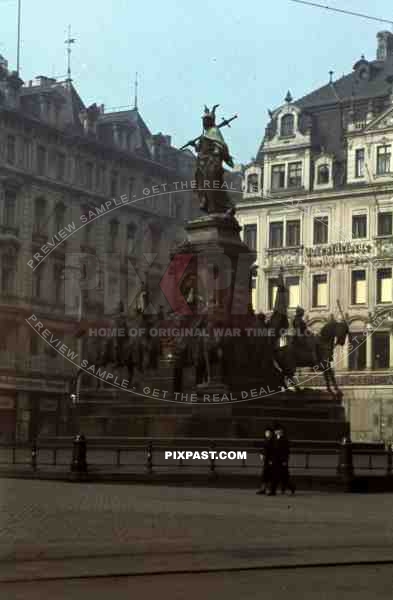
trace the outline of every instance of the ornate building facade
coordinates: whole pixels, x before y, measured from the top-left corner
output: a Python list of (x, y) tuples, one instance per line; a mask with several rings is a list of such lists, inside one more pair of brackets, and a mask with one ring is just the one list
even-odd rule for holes
[[(237, 207), (245, 241), (256, 251), (258, 256), (253, 284), (254, 310), (267, 312), (273, 308), (277, 276), (280, 266), (284, 266), (289, 294), (289, 307), (292, 315), (297, 305), (305, 307), (308, 324), (317, 332), (331, 315), (339, 316), (337, 299), (349, 322), (351, 334), (347, 347), (336, 354), (338, 381), (342, 388), (354, 439), (389, 440), (393, 438), (393, 188), (393, 33), (379, 32), (376, 60), (367, 60), (363, 55), (354, 65), (351, 73), (327, 84), (294, 102), (289, 92), (282, 106), (269, 113), (270, 119), (255, 162), (245, 167), (243, 196)], [(323, 385), (320, 377), (309, 381), (307, 385)]]
[(93, 320), (117, 313), (120, 300), (132, 311), (141, 285), (150, 290), (154, 306), (167, 305), (158, 284), (167, 265), (170, 247), (183, 237), (183, 223), (193, 215), (192, 197), (185, 187), (177, 193), (167, 192), (171, 183), (188, 181), (192, 176), (194, 159), (190, 152), (180, 152), (171, 145), (170, 137), (162, 134), (152, 134), (136, 108), (120, 112), (106, 112), (102, 105), (85, 106), (71, 80), (59, 81), (43, 76), (24, 84), (16, 72), (10, 71), (6, 60), (0, 56), (0, 314), (2, 330), (0, 342), (0, 440), (31, 440), (40, 435), (55, 435), (64, 431), (68, 411), (70, 382), (75, 375), (75, 366), (57, 352), (32, 330), (27, 320), (34, 314), (52, 335), (62, 340), (70, 350), (77, 348), (76, 332), (81, 319)]

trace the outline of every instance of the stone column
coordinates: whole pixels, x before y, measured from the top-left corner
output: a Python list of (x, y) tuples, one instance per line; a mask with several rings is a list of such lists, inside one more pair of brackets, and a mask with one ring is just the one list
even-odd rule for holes
[(373, 369), (372, 368), (372, 335), (370, 332), (367, 336), (366, 345), (366, 368), (369, 370)]
[(342, 369), (348, 370), (349, 364), (349, 342), (347, 338), (345, 345), (342, 349), (342, 361), (340, 367)]
[(389, 342), (389, 356), (390, 360), (389, 364), (390, 368), (393, 368), (393, 333), (391, 329), (390, 333)]

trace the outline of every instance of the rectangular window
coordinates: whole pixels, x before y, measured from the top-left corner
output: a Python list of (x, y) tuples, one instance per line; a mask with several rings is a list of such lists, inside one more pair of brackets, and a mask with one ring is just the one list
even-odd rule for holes
[(372, 357), (373, 361), (372, 368), (375, 369), (385, 369), (389, 368), (390, 364), (390, 332), (374, 332), (372, 335)]
[(352, 215), (352, 239), (358, 239), (367, 238), (367, 215), (366, 214), (362, 215)]
[(23, 143), (23, 164), (26, 169), (30, 169), (31, 165), (31, 149), (32, 143), (31, 145), (31, 140), (27, 138), (24, 138)]
[(82, 157), (76, 155), (75, 160), (75, 183), (79, 186), (83, 186), (85, 182), (84, 175), (84, 165)]
[(2, 273), (1, 275), (2, 291), (6, 293), (11, 293), (15, 291), (15, 285), (16, 259), (17, 258), (13, 255), (6, 254), (2, 256)]
[(283, 222), (271, 222), (269, 230), (269, 248), (283, 248)]
[(300, 305), (300, 280), (298, 276), (294, 276), (286, 278), (286, 286), (288, 290), (288, 304), (289, 308), (294, 308)]
[[(85, 225), (82, 230), (83, 232), (83, 240), (88, 246), (93, 239), (94, 228), (94, 224), (89, 224), (91, 225)], [(88, 217), (89, 213), (89, 208), (87, 207), (83, 207), (82, 210), (82, 214), (83, 214)]]
[(383, 268), (377, 270), (377, 304), (392, 303), (393, 298), (392, 289), (392, 268)]
[(293, 188), (298, 188), (302, 186), (302, 162), (295, 162), (293, 163), (289, 163), (288, 168), (288, 187)]
[(364, 177), (365, 171), (365, 148), (361, 148), (356, 150), (355, 155), (355, 177), (360, 178)]
[(97, 186), (96, 184), (97, 189), (103, 193), (105, 193), (107, 188), (106, 177), (106, 170), (105, 166), (101, 165), (100, 165), (98, 169), (96, 170), (97, 182)]
[(256, 250), (257, 248), (257, 225), (255, 224), (244, 225), (244, 241), (247, 246), (252, 250)]
[(8, 164), (14, 165), (16, 161), (16, 139), (14, 135), (8, 135), (7, 138), (7, 145), (6, 160)]
[(349, 335), (349, 343), (348, 366), (349, 370), (362, 370), (366, 369), (367, 349), (367, 337), (361, 333), (353, 333)]
[(135, 184), (135, 180), (134, 178), (130, 178), (129, 180), (128, 187), (128, 201), (132, 201), (134, 192)]
[(14, 227), (16, 223), (16, 193), (10, 190), (6, 190), (4, 200), (4, 226)]
[(55, 298), (56, 306), (63, 305), (65, 301), (64, 288), (64, 264), (58, 263), (54, 265), (54, 276)]
[(322, 217), (314, 217), (314, 244), (321, 244), (328, 243), (328, 234), (329, 220), (327, 216)]
[(367, 293), (366, 274), (366, 270), (356, 270), (352, 271), (351, 294), (351, 304), (367, 304)]
[(112, 197), (116, 197), (118, 193), (118, 173), (114, 171), (111, 174), (111, 180), (110, 189), (110, 193)]
[(268, 300), (269, 310), (273, 310), (275, 305), (276, 298), (278, 287), (278, 283), (277, 279), (269, 279), (269, 289), (268, 287), (269, 296)]
[(384, 145), (377, 148), (377, 174), (381, 175), (385, 174), (390, 173), (391, 167), (390, 169), (391, 161), (391, 145)]
[(43, 293), (44, 286), (43, 285), (44, 269), (44, 265), (40, 265), (33, 271), (32, 280), (32, 294), (33, 298), (41, 298)]
[(127, 238), (128, 254), (132, 254), (135, 249), (136, 245), (137, 227), (134, 223), (129, 223), (127, 226)]
[(286, 222), (286, 246), (291, 247), (300, 246), (300, 220), (291, 220)]
[(93, 163), (89, 162), (87, 162), (85, 168), (86, 169), (85, 174), (85, 178), (86, 186), (88, 189), (92, 189), (93, 185)]
[(285, 187), (285, 167), (284, 163), (279, 165), (274, 165), (272, 168), (272, 179), (271, 186), (273, 191), (284, 189)]
[(61, 153), (62, 152), (57, 152), (56, 155), (56, 179), (62, 181), (64, 180), (65, 176), (66, 159), (65, 154)]
[(378, 236), (388, 236), (392, 235), (392, 220), (393, 222), (392, 215), (393, 217), (392, 212), (382, 212), (378, 214)]
[(44, 176), (46, 173), (47, 153), (46, 148), (42, 146), (38, 146), (37, 151), (37, 174), (40, 176)]
[(312, 291), (313, 295), (313, 307), (322, 307), (328, 305), (328, 293), (327, 274), (321, 274), (319, 275), (313, 275), (313, 289)]

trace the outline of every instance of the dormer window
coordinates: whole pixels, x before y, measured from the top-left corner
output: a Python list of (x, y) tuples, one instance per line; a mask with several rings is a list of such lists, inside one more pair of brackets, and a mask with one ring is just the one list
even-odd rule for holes
[(247, 193), (257, 193), (258, 191), (258, 175), (256, 174), (252, 174), (247, 177)]
[(293, 114), (287, 114), (282, 117), (281, 122), (281, 137), (286, 137), (293, 136), (294, 134), (294, 127), (295, 123)]
[(330, 179), (330, 169), (328, 164), (323, 164), (318, 167), (317, 177), (317, 181), (318, 185), (328, 184)]

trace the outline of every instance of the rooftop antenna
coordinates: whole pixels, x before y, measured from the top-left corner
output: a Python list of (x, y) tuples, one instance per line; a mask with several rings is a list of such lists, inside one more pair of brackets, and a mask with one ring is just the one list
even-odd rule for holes
[(134, 109), (137, 110), (138, 108), (138, 72), (135, 73), (134, 92)]
[(21, 0), (18, 0), (17, 19), (17, 73), (19, 76), (20, 70), (20, 58), (21, 36)]
[(68, 37), (65, 43), (67, 46), (67, 81), (70, 82), (72, 81), (71, 76), (71, 54), (72, 50), (71, 46), (75, 43), (76, 39), (71, 37), (71, 25), (69, 25), (68, 28)]

